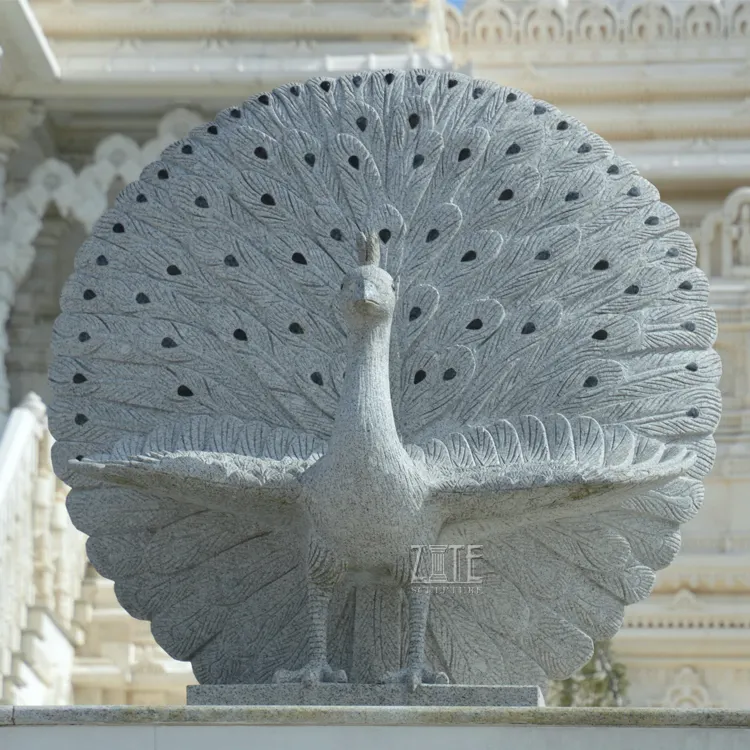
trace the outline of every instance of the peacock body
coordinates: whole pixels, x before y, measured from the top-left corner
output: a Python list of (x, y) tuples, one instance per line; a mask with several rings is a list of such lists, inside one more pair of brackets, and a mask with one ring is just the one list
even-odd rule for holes
[[(78, 252), (54, 332), (52, 422), (55, 470), (71, 487), (68, 512), (89, 539), (88, 555), (132, 616), (150, 620), (155, 639), (176, 659), (190, 660), (200, 683), (333, 680), (526, 684), (567, 676), (590, 657), (593, 640), (613, 637), (621, 625), (624, 607), (649, 595), (655, 571), (668, 565), (679, 549), (679, 527), (700, 509), (703, 476), (711, 466), (720, 407), (716, 325), (692, 242), (652, 185), (579, 122), (517, 90), (459, 75), (426, 71), (369, 73), (284, 86), (228, 110), (172, 146), (125, 189)], [(481, 547), (479, 595), (440, 595), (414, 583), (414, 549)]]

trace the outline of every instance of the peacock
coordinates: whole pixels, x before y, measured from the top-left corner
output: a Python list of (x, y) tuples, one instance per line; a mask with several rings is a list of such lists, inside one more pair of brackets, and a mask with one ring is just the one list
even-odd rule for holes
[[(521, 91), (449, 71), (374, 71), (285, 85), (226, 110), (170, 147), (118, 196), (78, 252), (53, 332), (51, 427), (55, 470), (72, 487), (66, 506), (75, 525), (88, 535), (88, 557), (132, 616), (150, 621), (155, 639), (174, 659), (189, 660), (200, 683), (335, 682), (534, 684), (569, 675), (590, 658), (594, 641), (615, 636), (626, 606), (649, 596), (656, 571), (670, 564), (680, 545), (679, 526), (697, 513), (715, 449), (712, 434), (720, 417), (720, 360), (712, 348), (717, 326), (692, 241), (652, 184), (577, 120)], [(444, 591), (420, 582), (429, 551), (473, 549), (472, 591)]]

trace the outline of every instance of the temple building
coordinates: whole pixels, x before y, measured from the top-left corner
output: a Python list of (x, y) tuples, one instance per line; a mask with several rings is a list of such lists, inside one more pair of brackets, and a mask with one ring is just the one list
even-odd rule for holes
[(194, 681), (189, 664), (173, 661), (153, 641), (147, 623), (130, 618), (117, 604), (112, 583), (98, 576), (87, 562), (83, 535), (72, 528), (64, 506), (66, 489), (51, 471), (45, 409), (51, 329), (77, 247), (117, 193), (168, 145), (222, 108), (287, 81), (365, 69), (430, 67), (456, 70), (526, 90), (584, 122), (639, 168), (677, 211), (699, 250), (699, 265), (711, 278), (711, 303), (718, 313), (724, 412), (717, 436), (719, 449), (702, 512), (684, 528), (683, 550), (673, 565), (659, 574), (653, 596), (627, 610), (625, 623), (612, 648), (628, 669), (630, 705), (745, 708), (750, 702), (750, 148), (750, 0), (466, 0), (461, 7), (439, 0), (3, 0), (0, 4), (0, 258), (0, 421), (0, 704), (184, 704), (186, 685)]

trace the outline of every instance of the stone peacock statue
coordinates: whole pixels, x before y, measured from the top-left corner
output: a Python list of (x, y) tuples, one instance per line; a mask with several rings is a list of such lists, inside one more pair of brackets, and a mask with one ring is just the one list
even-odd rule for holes
[[(56, 470), (72, 487), (67, 506), (76, 526), (88, 535), (88, 556), (133, 616), (151, 621), (155, 639), (176, 659), (190, 660), (200, 683), (384, 681), (530, 684), (567, 676), (591, 657), (593, 640), (611, 638), (621, 625), (624, 607), (649, 595), (656, 570), (668, 565), (680, 547), (679, 526), (698, 511), (720, 411), (720, 360), (711, 347), (717, 330), (692, 242), (652, 185), (579, 122), (521, 92), (459, 75), (426, 71), (368, 73), (285, 86), (229, 109), (170, 148), (122, 193), (78, 252), (54, 332), (52, 429)], [(480, 592), (437, 593), (416, 574), (415, 549), (474, 547)]]

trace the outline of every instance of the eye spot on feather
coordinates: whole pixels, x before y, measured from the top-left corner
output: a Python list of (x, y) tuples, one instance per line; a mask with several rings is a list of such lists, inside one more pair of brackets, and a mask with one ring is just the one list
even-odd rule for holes
[(76, 458), (77, 461), (82, 461), (84, 457), (83, 455), (77, 455)]
[(592, 375), (586, 378), (583, 384), (583, 388), (592, 388), (597, 386), (599, 381), (597, 377)]
[(592, 338), (596, 340), (602, 341), (608, 339), (608, 332), (604, 329), (599, 329), (592, 334)]
[(349, 157), (348, 162), (351, 167), (356, 170), (359, 170), (360, 164), (360, 162), (359, 158), (355, 155), (353, 155)]
[(263, 147), (257, 147), (254, 151), (254, 155), (258, 158), (264, 160), (268, 160), (268, 155), (267, 150)]
[(365, 132), (368, 125), (368, 121), (366, 117), (362, 116), (356, 119), (356, 124), (361, 132)]
[(207, 131), (209, 134), (216, 135), (218, 134), (218, 129), (216, 125), (212, 125), (208, 126)]
[(535, 257), (536, 260), (548, 260), (550, 257), (550, 252), (545, 250), (537, 253)]
[(698, 364), (693, 362), (686, 365), (686, 369), (691, 372), (695, 372), (698, 371)]
[(233, 332), (233, 336), (236, 340), (241, 341), (248, 341), (247, 333), (242, 329), (238, 328)]
[(682, 324), (682, 328), (690, 332), (694, 332), (696, 329), (695, 323), (691, 321), (689, 321)]
[(239, 263), (234, 255), (230, 254), (224, 257), (224, 264), (229, 267), (238, 267)]
[(540, 104), (536, 104), (534, 108), (533, 113), (535, 115), (539, 115), (543, 114), (547, 112), (547, 108)]
[(641, 192), (639, 188), (637, 186), (633, 186), (627, 191), (627, 195), (631, 197), (636, 197), (640, 196)]
[(77, 425), (81, 426), (87, 422), (88, 422), (88, 417), (85, 415), (81, 413), (78, 414), (77, 413), (74, 420)]
[(184, 154), (189, 155), (193, 153), (193, 149), (191, 145), (187, 144), (181, 148), (181, 152)]
[(178, 395), (182, 397), (191, 397), (194, 395), (192, 390), (188, 387), (184, 385), (180, 385), (177, 390)]
[(687, 409), (686, 416), (687, 416), (691, 418), (697, 418), (700, 414), (699, 410), (697, 408), (693, 407), (688, 410)]
[(177, 343), (170, 337), (164, 337), (161, 342), (161, 346), (164, 348), (177, 348)]
[(455, 79), (450, 79), (447, 84), (449, 89), (454, 88), (458, 83), (459, 82)]
[(536, 330), (536, 325), (532, 322), (528, 322), (523, 325), (521, 330), (521, 334), (526, 335), (534, 333)]
[(659, 225), (660, 221), (659, 217), (655, 216), (650, 216), (648, 217), (647, 217), (644, 223), (649, 226), (654, 226)]
[(136, 198), (136, 202), (141, 203), (146, 203), (147, 201), (147, 197), (143, 193), (139, 193)]
[(294, 85), (290, 87), (290, 92), (291, 92), (293, 96), (297, 97), (300, 95), (300, 91), (299, 86), (295, 85)]
[(96, 260), (96, 265), (100, 266), (104, 266), (108, 265), (108, 261), (105, 255), (99, 255)]
[(413, 380), (414, 384), (417, 384), (423, 381), (426, 377), (426, 373), (425, 371), (420, 369), (415, 374)]
[(471, 250), (467, 252), (466, 252), (461, 259), (461, 262), (469, 262), (474, 261), (477, 257), (477, 255), (475, 251)]
[(483, 322), (480, 318), (475, 318), (467, 324), (466, 329), (471, 330), (480, 330), (483, 326)]
[(607, 270), (611, 264), (606, 260), (600, 260), (593, 266), (593, 270), (600, 271)]
[(425, 158), (422, 154), (415, 154), (412, 165), (414, 170), (416, 169), (424, 164)]
[(289, 326), (288, 330), (293, 334), (298, 335), (303, 335), (304, 331), (303, 327), (297, 322), (292, 322)]
[(592, 150), (591, 146), (587, 143), (584, 143), (579, 146), (577, 153), (581, 154), (585, 154), (588, 153)]
[(335, 228), (331, 230), (330, 235), (331, 238), (336, 241), (342, 241), (343, 239), (343, 234), (340, 229), (336, 228)]
[(391, 238), (392, 234), (390, 230), (386, 228), (380, 230), (379, 235), (380, 240), (385, 244), (387, 244)]
[(80, 373), (76, 373), (73, 377), (73, 383), (77, 384), (81, 384), (87, 381), (87, 379), (84, 375)]
[(409, 115), (408, 121), (411, 129), (416, 129), (420, 123), (421, 119), (417, 113), (413, 113)]
[(119, 222), (118, 222), (113, 225), (112, 230), (115, 233), (124, 233), (125, 229), (123, 224)]
[(634, 285), (631, 285), (625, 289), (625, 294), (632, 295), (636, 295), (639, 293), (640, 289), (638, 285), (632, 284)]
[(268, 96), (269, 95), (263, 94), (258, 97), (258, 102), (266, 106), (270, 105), (270, 100)]
[(207, 199), (203, 196), (198, 196), (195, 200), (195, 205), (200, 208), (208, 208), (209, 206)]
[(326, 80), (320, 83), (320, 87), (323, 91), (328, 92), (331, 90), (331, 82)]
[(323, 380), (322, 376), (320, 372), (316, 371), (311, 374), (310, 378), (312, 382), (319, 386), (323, 386)]
[(679, 255), (679, 249), (676, 247), (672, 247), (667, 250), (665, 254), (668, 257), (672, 257), (672, 258), (680, 256)]
[(556, 126), (557, 130), (562, 131), (566, 130), (570, 127), (568, 122), (563, 120), (559, 122)]
[(445, 381), (449, 381), (455, 378), (457, 374), (456, 370), (452, 368), (448, 368), (443, 374), (443, 380)]
[(576, 191), (570, 191), (565, 197), (565, 202), (570, 202), (578, 200), (580, 197), (580, 193)]
[(315, 167), (314, 166), (316, 162), (316, 157), (315, 155), (311, 153), (307, 153), (304, 157), (305, 162), (311, 167)]
[(93, 299), (97, 296), (95, 292), (94, 291), (90, 289), (86, 289), (83, 293), (83, 299), (89, 301)]
[(417, 319), (421, 316), (422, 312), (421, 308), (419, 306), (415, 306), (411, 308), (408, 317), (409, 321), (411, 322)]
[(684, 281), (679, 285), (679, 289), (687, 291), (689, 291), (693, 289), (693, 284), (689, 281)]
[(141, 292), (137, 294), (136, 298), (136, 302), (139, 304), (146, 304), (150, 303), (150, 299), (146, 294)]
[(518, 98), (516, 94), (511, 92), (507, 95), (506, 100), (507, 103), (511, 103), (516, 101), (517, 99)]
[(266, 193), (261, 196), (261, 204), (268, 206), (275, 206), (276, 202), (271, 194)]
[(506, 151), (506, 155), (515, 155), (519, 153), (520, 153), (521, 149), (520, 145), (516, 143), (514, 143), (510, 145)]
[(392, 84), (395, 78), (395, 76), (393, 73), (389, 73), (385, 75), (385, 81), (388, 85)]
[(181, 269), (175, 265), (169, 265), (166, 270), (168, 275), (173, 276), (181, 275)]
[(608, 167), (607, 172), (608, 174), (612, 175), (616, 175), (620, 173), (620, 167), (614, 164)]
[(292, 256), (292, 261), (297, 264), (302, 265), (307, 265), (307, 260), (303, 254), (299, 252), (295, 252)]
[(352, 82), (355, 87), (357, 88), (361, 86), (362, 82), (362, 77), (358, 75), (352, 78)]
[(416, 80), (416, 81), (418, 85), (422, 85), (426, 79), (427, 78), (423, 74), (417, 75)]
[(430, 243), (436, 240), (441, 235), (438, 229), (432, 228), (428, 233), (426, 237), (426, 243)]
[(498, 198), (499, 201), (507, 201), (511, 200), (514, 196), (514, 190), (507, 188), (501, 192)]
[(165, 169), (160, 169), (157, 174), (157, 177), (161, 180), (165, 180), (169, 178), (169, 174), (167, 170)]
[(84, 332), (79, 333), (78, 338), (79, 342), (84, 343), (90, 340), (91, 337), (89, 333), (84, 331)]
[(481, 87), (476, 87), (473, 91), (472, 95), (475, 100), (479, 98), (485, 93), (485, 89)]
[(230, 115), (235, 118), (240, 118), (241, 116), (241, 110), (237, 108), (233, 108), (230, 112)]
[(460, 162), (469, 159), (471, 156), (471, 150), (468, 148), (463, 148), (459, 153), (458, 157), (458, 161)]

